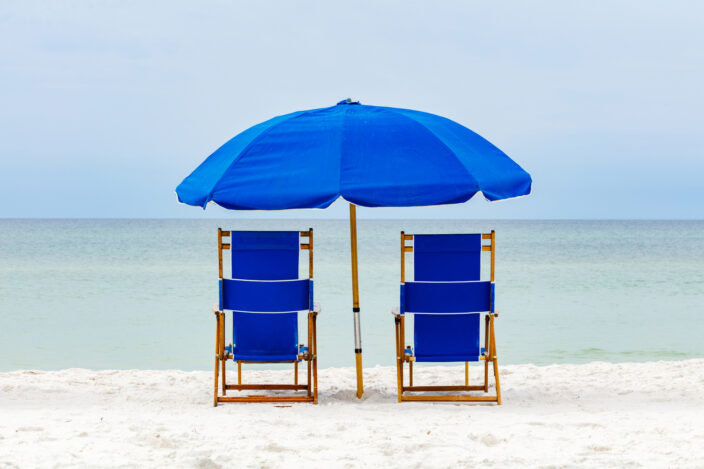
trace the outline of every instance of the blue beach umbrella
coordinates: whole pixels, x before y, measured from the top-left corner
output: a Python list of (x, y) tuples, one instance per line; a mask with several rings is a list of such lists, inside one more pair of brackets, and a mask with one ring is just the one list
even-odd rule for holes
[(204, 208), (211, 202), (232, 210), (268, 210), (326, 208), (341, 197), (350, 203), (354, 330), (357, 373), (357, 396), (362, 396), (360, 316), (358, 292), (356, 234), (356, 205), (371, 207), (404, 207), (463, 203), (480, 191), (490, 202), (530, 194), (532, 181), (529, 174), (494, 145), (467, 128), (447, 118), (415, 110), (365, 105), (347, 99), (332, 107), (302, 111), (275, 117), (252, 127), (235, 136), (212, 154), (176, 188), (179, 202)]

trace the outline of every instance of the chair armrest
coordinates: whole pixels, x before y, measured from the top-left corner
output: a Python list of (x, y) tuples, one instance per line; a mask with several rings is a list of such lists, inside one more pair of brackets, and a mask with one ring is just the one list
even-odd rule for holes
[(314, 302), (314, 306), (312, 311), (317, 314), (320, 314), (322, 311), (320, 303), (316, 302)]

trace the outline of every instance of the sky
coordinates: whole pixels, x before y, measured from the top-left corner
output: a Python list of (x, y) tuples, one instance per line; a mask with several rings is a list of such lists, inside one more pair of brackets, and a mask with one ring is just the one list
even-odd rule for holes
[[(175, 187), (208, 155), (239, 132), (273, 116), (304, 109), (325, 107), (349, 96), (366, 104), (411, 108), (446, 116), (472, 129), (502, 149), (533, 176), (533, 194), (526, 198), (490, 203), (478, 196), (464, 205), (407, 209), (359, 209), (358, 217), (597, 219), (703, 219), (704, 207), (704, 2), (597, 1), (591, 2), (539, 1), (318, 1), (203, 2), (85, 1), (0, 1), (0, 218), (193, 218), (233, 216), (217, 206), (204, 210), (176, 203)], [(255, 217), (346, 217), (346, 205), (339, 202), (326, 211), (248, 212)]]

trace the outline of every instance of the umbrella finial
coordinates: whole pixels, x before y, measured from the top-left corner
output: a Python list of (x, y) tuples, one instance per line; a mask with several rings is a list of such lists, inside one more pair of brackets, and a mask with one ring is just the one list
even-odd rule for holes
[(337, 105), (349, 104), (358, 105), (361, 103), (358, 101), (354, 101), (350, 98), (347, 98), (343, 100), (338, 102)]

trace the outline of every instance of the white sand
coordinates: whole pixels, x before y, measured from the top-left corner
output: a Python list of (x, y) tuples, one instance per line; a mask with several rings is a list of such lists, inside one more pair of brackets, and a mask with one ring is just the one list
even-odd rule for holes
[[(211, 374), (206, 372), (160, 371), (96, 371), (73, 369), (56, 372), (20, 371), (0, 374), (0, 467), (302, 467), (471, 467), (565, 467), (704, 467), (704, 359), (675, 362), (538, 366), (526, 365), (502, 367), (503, 403), (501, 407), (445, 403), (396, 403), (394, 370), (385, 366), (365, 370), (366, 394), (361, 402), (353, 397), (354, 374), (351, 368), (320, 370), (320, 405), (300, 404), (280, 408), (272, 404), (222, 404), (214, 409), (211, 402)], [(463, 381), (462, 368), (435, 367), (417, 370), (415, 384), (436, 384), (452, 370), (456, 383)], [(291, 378), (291, 373), (275, 371), (248, 372), (267, 378)]]

